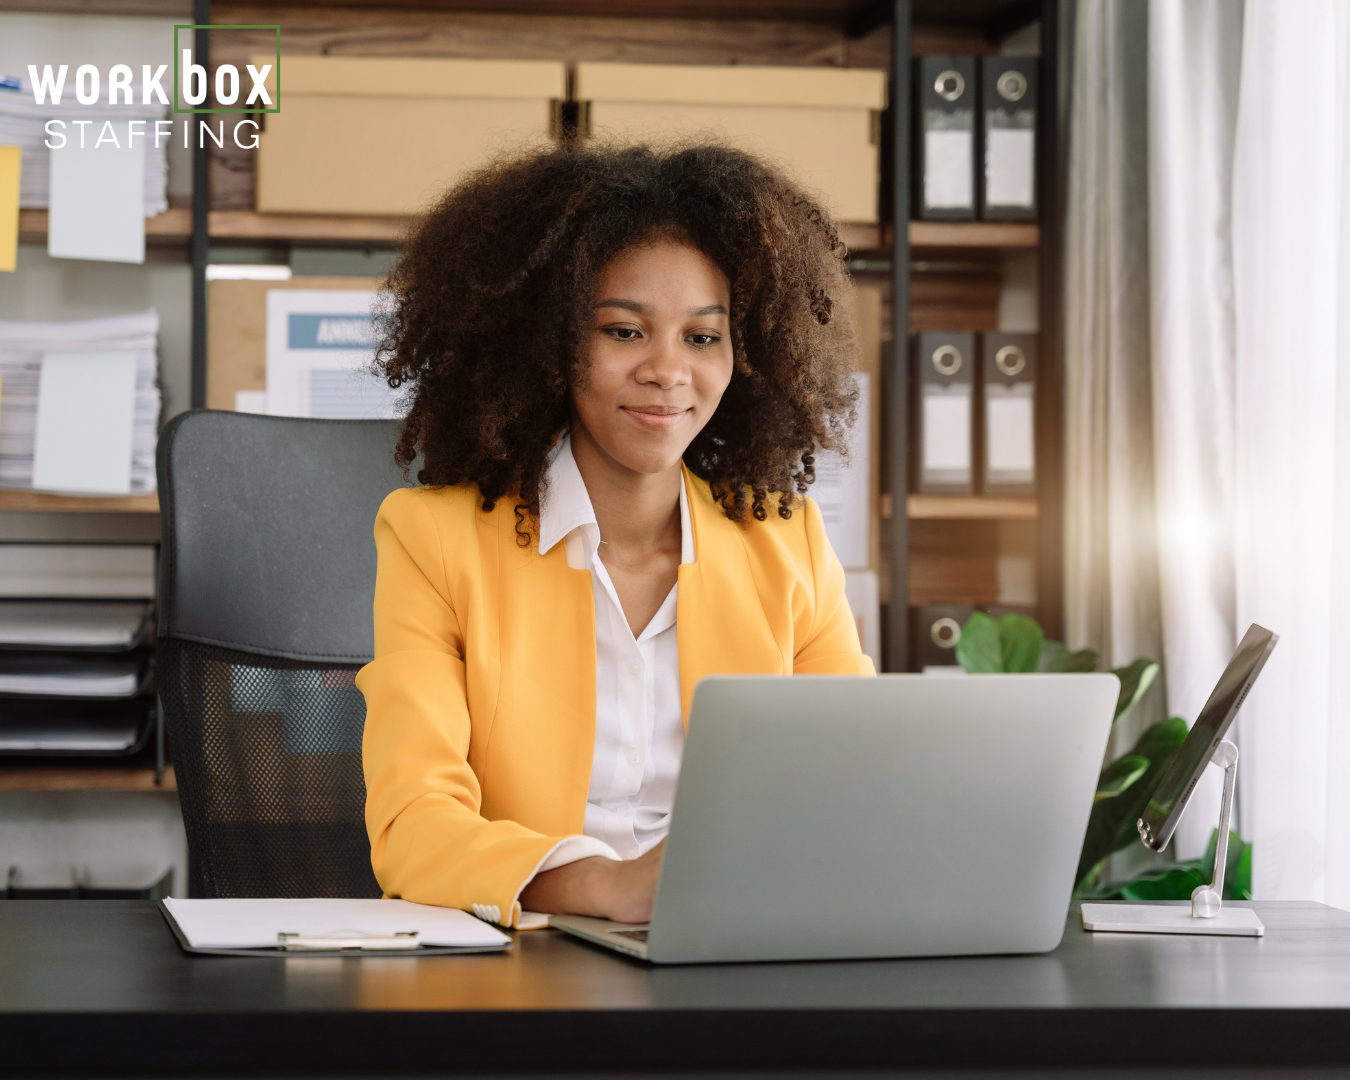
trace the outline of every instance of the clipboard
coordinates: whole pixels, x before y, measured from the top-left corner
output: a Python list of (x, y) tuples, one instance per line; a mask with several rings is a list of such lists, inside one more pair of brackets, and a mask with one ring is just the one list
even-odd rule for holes
[[(455, 946), (398, 943), (397, 947), (373, 947), (377, 942), (384, 944), (388, 937), (353, 935), (332, 938), (332, 948), (322, 947), (320, 938), (279, 933), (277, 937), (293, 939), (285, 944), (264, 948), (233, 948), (193, 946), (164, 901), (160, 900), (157, 906), (183, 952), (188, 954), (208, 956), (278, 958), (314, 957), (363, 958), (372, 957), (387, 958), (391, 957), (412, 958), (432, 956), (450, 956), (502, 952), (514, 949), (514, 942), (509, 939), (499, 944)], [(395, 934), (396, 938), (416, 938), (416, 934)], [(350, 944), (361, 940), (362, 944)]]

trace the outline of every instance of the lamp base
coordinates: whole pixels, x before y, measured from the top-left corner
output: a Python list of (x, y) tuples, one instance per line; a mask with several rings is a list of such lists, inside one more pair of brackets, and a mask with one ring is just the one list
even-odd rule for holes
[(1213, 917), (1203, 918), (1192, 915), (1190, 905), (1153, 904), (1132, 902), (1082, 904), (1082, 922), (1085, 931), (1121, 933), (1138, 933), (1257, 937), (1264, 936), (1264, 927), (1253, 909), (1225, 906)]

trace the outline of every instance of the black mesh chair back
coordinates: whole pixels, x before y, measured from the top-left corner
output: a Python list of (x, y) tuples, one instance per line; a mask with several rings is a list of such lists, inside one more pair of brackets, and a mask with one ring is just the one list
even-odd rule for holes
[(407, 483), (393, 464), (396, 421), (327, 421), (196, 410), (179, 416), (165, 428), (158, 446), (158, 472), (162, 519), (158, 679), (189, 846), (190, 894), (199, 897), (378, 897), (363, 817), (365, 795), (360, 753), (366, 705), (354, 682), (356, 671), (373, 656), (372, 608), (376, 565), (372, 528), (379, 504), (390, 491)]

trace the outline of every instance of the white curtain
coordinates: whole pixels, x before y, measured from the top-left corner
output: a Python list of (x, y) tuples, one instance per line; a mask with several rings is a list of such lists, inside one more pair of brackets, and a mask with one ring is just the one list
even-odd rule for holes
[[(1234, 319), (1230, 206), (1243, 20), (1242, 0), (1153, 0), (1150, 12), (1149, 63), (1149, 155), (1153, 410), (1162, 623), (1168, 711), (1193, 723), (1234, 649), (1233, 485), (1234, 481)], [(1211, 768), (1198, 789), (1176, 835), (1176, 854), (1187, 859), (1202, 854), (1217, 820), (1222, 774)]]
[(1078, 0), (1073, 12), (1069, 121), (1065, 273), (1066, 509), (1065, 532), (1066, 637), (1071, 647), (1093, 646), (1112, 667), (1142, 656), (1158, 657), (1161, 648), (1152, 507), (1154, 474), (1149, 356), (1147, 97), (1148, 5), (1135, 0)]
[(1350, 665), (1350, 187), (1346, 136), (1350, 123), (1350, 0), (1152, 0), (1150, 53), (1153, 363), (1159, 562), (1171, 710), (1192, 719), (1235, 640), (1254, 621), (1280, 633), (1281, 642), (1241, 715), (1239, 781), (1243, 832), (1254, 845), (1254, 893), (1260, 899), (1314, 899), (1350, 908)]

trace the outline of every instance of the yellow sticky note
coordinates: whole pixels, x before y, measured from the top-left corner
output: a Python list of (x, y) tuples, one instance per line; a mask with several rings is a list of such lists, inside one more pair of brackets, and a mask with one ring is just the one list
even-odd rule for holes
[(0, 271), (15, 271), (16, 265), (19, 218), (19, 204), (21, 148), (14, 146), (0, 146)]

